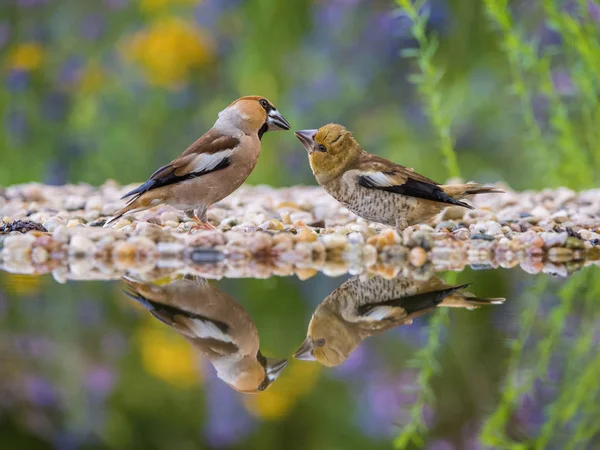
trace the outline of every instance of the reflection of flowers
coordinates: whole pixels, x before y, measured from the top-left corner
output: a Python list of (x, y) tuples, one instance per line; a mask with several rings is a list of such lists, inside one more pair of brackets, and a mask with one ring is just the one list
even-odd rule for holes
[(265, 420), (276, 420), (285, 417), (291, 410), (298, 398), (310, 390), (313, 386), (317, 378), (320, 367), (318, 364), (310, 364), (293, 361), (278, 379), (264, 392), (258, 395), (252, 396), (248, 396), (244, 398), (245, 405), (250, 413)]
[(145, 12), (158, 12), (164, 9), (169, 6), (192, 6), (197, 4), (200, 0), (140, 0), (139, 2), (141, 10)]
[(17, 70), (29, 71), (37, 69), (41, 64), (43, 60), (43, 49), (38, 43), (32, 42), (18, 44), (10, 53), (7, 59), (7, 63), (10, 68)]
[(37, 293), (41, 289), (43, 281), (42, 277), (38, 276), (5, 273), (0, 278), (1, 284), (6, 292), (13, 293), (18, 296), (25, 296)]
[(162, 18), (154, 22), (149, 29), (135, 34), (123, 49), (123, 53), (127, 59), (138, 63), (144, 68), (147, 78), (152, 84), (169, 87), (175, 87), (188, 80), (191, 71), (203, 66), (211, 59), (212, 53), (211, 45), (207, 36), (198, 28), (191, 23), (180, 19), (172, 18)]
[(187, 388), (196, 384), (201, 376), (194, 366), (194, 354), (192, 346), (171, 330), (156, 320), (141, 327), (138, 335), (143, 362), (147, 371), (157, 377), (177, 387)]

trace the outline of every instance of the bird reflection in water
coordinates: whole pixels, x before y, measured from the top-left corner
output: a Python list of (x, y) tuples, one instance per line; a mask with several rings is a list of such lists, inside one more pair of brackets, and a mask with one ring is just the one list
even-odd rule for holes
[(128, 287), (127, 295), (145, 307), (157, 319), (171, 327), (193, 344), (195, 348), (209, 360), (216, 370), (217, 376), (235, 390), (244, 393), (257, 393), (264, 390), (277, 379), (289, 362), (285, 359), (266, 358), (260, 353), (258, 332), (254, 323), (249, 315), (237, 301), (203, 279), (199, 278), (175, 280), (165, 285), (139, 282), (129, 278), (122, 278)]
[(483, 305), (504, 303), (505, 298), (480, 298), (463, 290), (470, 285), (449, 285), (437, 277), (422, 281), (406, 278), (385, 279), (378, 277), (363, 281), (357, 276), (347, 281), (334, 291), (316, 308), (308, 327), (307, 337), (294, 355), (296, 359), (314, 361), (330, 367), (337, 366), (344, 362), (361, 341), (371, 336), (398, 326), (410, 324), (417, 317), (440, 306), (473, 309)]

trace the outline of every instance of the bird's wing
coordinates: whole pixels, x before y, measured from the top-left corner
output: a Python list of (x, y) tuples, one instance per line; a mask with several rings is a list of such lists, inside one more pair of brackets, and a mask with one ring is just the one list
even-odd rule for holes
[(152, 315), (162, 322), (172, 327), (189, 338), (211, 339), (222, 342), (231, 342), (232, 340), (228, 333), (230, 326), (224, 322), (204, 316), (169, 305), (157, 302), (144, 297), (141, 293), (131, 288), (131, 291), (123, 291), (126, 295), (143, 305)]
[(441, 186), (434, 181), (426, 177), (415, 172), (412, 168), (408, 168), (391, 162), (382, 158), (369, 154), (365, 154), (359, 164), (360, 169), (358, 176), (358, 181), (361, 186), (372, 189), (376, 189), (412, 197), (466, 207), (466, 208), (473, 209), (467, 204), (454, 199), (444, 192)]
[(217, 131), (211, 130), (196, 141), (178, 158), (154, 172), (148, 181), (126, 194), (122, 198), (140, 195), (150, 190), (198, 177), (228, 167), (232, 156), (240, 142), (238, 138), (222, 135)]
[(439, 305), (444, 299), (456, 291), (469, 285), (465, 285), (453, 286), (425, 293), (418, 293), (414, 295), (386, 300), (381, 302), (364, 304), (358, 307), (358, 314), (368, 320), (379, 321), (398, 316), (399, 308), (404, 313), (403, 315), (408, 316), (424, 312)]

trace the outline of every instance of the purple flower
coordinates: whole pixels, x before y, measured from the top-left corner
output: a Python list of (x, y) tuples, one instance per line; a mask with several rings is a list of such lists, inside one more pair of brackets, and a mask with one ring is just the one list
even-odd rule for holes
[(54, 406), (59, 400), (58, 394), (53, 386), (47, 381), (40, 377), (35, 376), (31, 376), (25, 380), (25, 387), (28, 399), (32, 403), (36, 405), (45, 407)]
[(71, 57), (65, 61), (59, 72), (59, 76), (58, 83), (62, 88), (69, 88), (78, 83), (82, 73), (83, 61), (78, 57)]
[(17, 5), (21, 7), (34, 7), (42, 5), (48, 1), (46, 0), (17, 0)]
[(41, 115), (46, 119), (50, 121), (62, 121), (66, 115), (68, 107), (68, 97), (64, 94), (56, 92), (47, 94), (42, 100), (41, 105)]
[(6, 77), (6, 86), (9, 91), (16, 92), (26, 91), (29, 83), (29, 73), (24, 70), (12, 69), (14, 70), (10, 70)]
[(450, 441), (446, 440), (439, 439), (430, 443), (426, 448), (428, 450), (453, 450), (456, 448), (455, 447)]
[(130, 0), (105, 0), (106, 5), (111, 9), (112, 9), (116, 10), (125, 8), (128, 4)]
[(0, 49), (5, 45), (9, 38), (10, 34), (10, 25), (6, 22), (0, 22)]
[(85, 387), (94, 399), (101, 400), (110, 394), (115, 383), (115, 375), (108, 367), (97, 367), (88, 372), (85, 382)]
[(569, 95), (574, 94), (575, 89), (573, 82), (569, 73), (565, 71), (561, 71), (557, 70), (557, 71), (552, 72), (552, 79), (556, 92), (560, 95)]
[(203, 432), (211, 447), (217, 448), (230, 446), (240, 442), (252, 431), (255, 425), (255, 421), (248, 414), (241, 403), (241, 396), (223, 382), (217, 378), (213, 368), (207, 364), (206, 373), (206, 408), (208, 416), (203, 428)]
[(5, 119), (5, 126), (8, 131), (15, 137), (19, 139), (23, 139), (27, 133), (28, 129), (28, 123), (26, 113), (22, 110), (18, 109), (14, 109), (9, 111)]
[(588, 0), (588, 12), (591, 18), (596, 21), (600, 22), (600, 5), (595, 2), (594, 0)]
[(99, 39), (102, 35), (104, 31), (105, 27), (105, 21), (103, 17), (97, 14), (88, 15), (83, 21), (81, 28), (81, 32), (84, 37), (93, 40)]

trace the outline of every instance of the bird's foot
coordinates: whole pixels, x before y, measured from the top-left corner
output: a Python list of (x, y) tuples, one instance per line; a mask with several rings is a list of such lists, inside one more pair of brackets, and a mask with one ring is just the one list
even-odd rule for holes
[(199, 220), (193, 220), (197, 223), (191, 227), (191, 231), (198, 230), (200, 230), (209, 231), (215, 230), (218, 229), (207, 221), (203, 222)]

